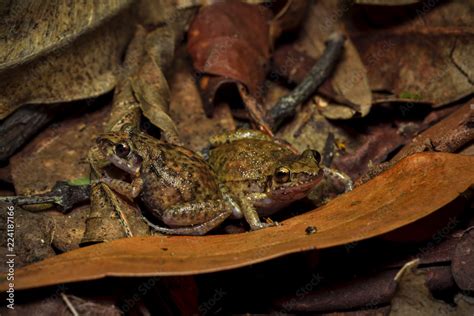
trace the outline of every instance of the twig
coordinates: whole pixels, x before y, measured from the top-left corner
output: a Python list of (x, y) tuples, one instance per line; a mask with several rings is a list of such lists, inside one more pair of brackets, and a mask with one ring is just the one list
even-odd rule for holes
[(61, 297), (69, 309), (71, 313), (75, 316), (79, 316), (79, 314), (73, 305), (68, 298), (64, 293), (61, 293)]
[[(369, 166), (367, 172), (356, 180), (355, 186), (358, 186), (374, 178), (392, 167), (401, 160), (413, 154), (424, 152), (448, 152), (455, 153), (468, 146), (474, 142), (474, 113), (468, 101), (447, 116), (415, 137), (409, 142), (388, 161)], [(435, 117), (443, 117), (446, 112), (442, 111), (441, 113), (435, 113)]]
[(342, 53), (344, 38), (342, 34), (338, 33), (334, 33), (328, 38), (326, 48), (322, 55), (302, 82), (289, 94), (281, 98), (269, 112), (266, 117), (266, 121), (269, 123), (273, 130), (276, 130), (285, 119), (294, 115), (296, 108), (296, 106), (302, 103), (311, 96), (320, 85), (328, 78)]
[(0, 125), (0, 161), (6, 160), (17, 151), (17, 150), (40, 130), (52, 121), (55, 116), (54, 108), (50, 106), (25, 106), (18, 109), (4, 120)]
[(34, 196), (8, 196), (0, 197), (0, 203), (8, 203), (16, 205), (54, 204), (58, 206), (61, 211), (65, 212), (73, 208), (74, 205), (90, 200), (90, 185), (72, 185), (66, 182), (61, 181), (56, 183), (52, 190), (46, 193)]

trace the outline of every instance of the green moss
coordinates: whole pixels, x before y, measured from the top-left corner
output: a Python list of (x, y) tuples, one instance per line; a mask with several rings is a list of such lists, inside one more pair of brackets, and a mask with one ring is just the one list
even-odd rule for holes
[(417, 100), (421, 100), (423, 98), (419, 94), (406, 91), (399, 93), (399, 97), (403, 99)]
[(79, 186), (80, 185), (87, 185), (91, 183), (90, 178), (86, 177), (81, 177), (83, 178), (79, 178), (73, 179), (68, 181), (68, 184), (73, 185)]

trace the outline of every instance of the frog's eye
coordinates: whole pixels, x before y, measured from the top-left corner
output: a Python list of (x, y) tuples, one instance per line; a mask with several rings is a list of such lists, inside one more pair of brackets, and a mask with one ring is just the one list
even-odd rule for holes
[(130, 151), (130, 147), (126, 144), (120, 143), (115, 145), (115, 152), (117, 156), (121, 158), (125, 158), (129, 155)]
[(284, 183), (289, 181), (290, 179), (290, 171), (288, 168), (284, 167), (281, 167), (276, 169), (274, 174), (275, 180), (278, 183)]

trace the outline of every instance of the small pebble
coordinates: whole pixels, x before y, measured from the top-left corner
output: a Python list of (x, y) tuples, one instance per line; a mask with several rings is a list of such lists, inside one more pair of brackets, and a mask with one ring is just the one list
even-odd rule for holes
[(309, 235), (313, 234), (317, 232), (317, 228), (314, 226), (308, 226), (305, 230), (306, 234)]

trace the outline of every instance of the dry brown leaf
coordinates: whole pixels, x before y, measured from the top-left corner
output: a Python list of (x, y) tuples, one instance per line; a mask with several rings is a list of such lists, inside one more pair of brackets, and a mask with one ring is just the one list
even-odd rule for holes
[(215, 94), (224, 83), (243, 83), (252, 96), (261, 101), (262, 95), (262, 86), (266, 73), (266, 68), (270, 54), (271, 42), (269, 28), (270, 11), (264, 7), (242, 3), (237, 1), (228, 1), (201, 8), (190, 26), (188, 34), (188, 51), (193, 60), (193, 65), (196, 70), (205, 74), (200, 81), (200, 86), (203, 91), (206, 113), (211, 116)]
[(81, 245), (86, 245), (128, 237), (139, 236), (144, 236), (149, 234), (149, 226), (142, 220), (141, 213), (138, 207), (127, 201), (116, 194), (107, 186), (101, 183), (91, 185), (91, 205), (89, 214), (86, 222), (85, 231), (81, 241)]
[(472, 226), (469, 231), (464, 232), (462, 237), (460, 241), (456, 246), (454, 253), (451, 267), (454, 279), (459, 288), (465, 291), (473, 291), (474, 289), (474, 231)]
[(10, 158), (11, 172), (16, 193), (22, 195), (42, 193), (52, 188), (57, 181), (64, 181), (82, 178), (89, 178), (90, 168), (86, 158), (89, 149), (98, 135), (104, 131), (104, 122), (111, 108), (106, 106), (91, 113), (85, 113), (80, 117), (75, 117), (64, 120), (52, 126), (40, 134), (28, 144), (21, 151)]
[[(456, 131), (458, 129), (464, 128), (469, 129), (468, 125), (470, 121), (474, 121), (474, 113), (470, 106), (472, 106), (470, 102), (466, 102), (464, 105), (449, 116), (440, 122), (413, 138), (411, 142), (403, 147), (391, 160), (395, 161), (415, 151), (420, 147), (429, 143), (434, 146), (436, 150), (441, 151), (435, 146), (442, 143), (444, 136), (449, 136), (450, 132)], [(451, 145), (455, 147), (456, 142), (452, 140)], [(470, 127), (471, 135), (474, 133)], [(457, 151), (458, 148), (454, 148), (454, 152)], [(471, 137), (472, 142), (472, 136)]]
[(76, 208), (68, 214), (64, 214), (53, 211), (47, 213), (55, 223), (55, 228), (53, 233), (52, 244), (55, 249), (60, 252), (66, 252), (78, 248), (84, 235), (86, 218), (87, 218), (89, 211), (89, 205), (85, 205)]
[(194, 151), (199, 152), (209, 145), (209, 138), (224, 131), (228, 131), (235, 130), (235, 124), (228, 105), (226, 104), (216, 105), (212, 119), (207, 117), (204, 111), (201, 98), (195, 80), (193, 70), (184, 53), (180, 51), (175, 61), (175, 66), (173, 70), (173, 76), (170, 80), (171, 94), (170, 115), (177, 126), (180, 138), (183, 142), (184, 146), (189, 148)]
[[(270, 30), (272, 39), (275, 39), (279, 37), (282, 32), (295, 30), (304, 20), (307, 10), (310, 1), (306, 0), (289, 0), (280, 2), (285, 2), (281, 9), (276, 13), (271, 23)], [(274, 3), (270, 3), (270, 6), (276, 4)]]
[[(343, 53), (340, 61), (331, 77), (331, 83), (334, 93), (352, 104), (352, 112), (342, 111), (338, 114), (333, 112), (331, 114), (332, 118), (339, 118), (346, 119), (352, 117), (357, 111), (363, 116), (367, 115), (370, 109), (372, 101), (372, 96), (367, 77), (367, 72), (363, 64), (357, 51), (350, 38), (345, 41)], [(324, 50), (325, 46), (324, 40), (333, 32), (341, 28), (341, 24), (339, 20), (343, 12), (350, 10), (350, 6), (347, 2), (327, 1), (316, 1), (309, 9), (300, 34), (300, 38), (296, 44), (296, 48), (306, 53), (313, 58), (318, 58)]]
[(472, 315), (474, 312), (474, 300), (468, 296), (460, 294), (455, 297), (456, 307), (434, 298), (426, 285), (426, 279), (425, 274), (421, 270), (417, 270), (419, 260), (414, 260), (405, 264), (395, 277), (395, 281), (397, 281), (397, 291), (391, 302), (391, 309), (389, 315), (394, 316), (415, 315), (424, 316), (439, 315), (443, 316)]
[(167, 113), (168, 111), (170, 95), (168, 84), (163, 74), (158, 66), (152, 58), (147, 54), (144, 58), (142, 66), (136, 75), (131, 80), (132, 85), (135, 96), (139, 102), (141, 108), (145, 117), (146, 117), (156, 126), (163, 130), (167, 140), (175, 143), (179, 141), (178, 132), (174, 123)]
[[(72, 251), (17, 270), (15, 276), (15, 286), (17, 290), (70, 282), (96, 279), (108, 276), (134, 276), (185, 275), (230, 269), (264, 261), (287, 254), (308, 250), (327, 248), (377, 236), (408, 224), (428, 215), (447, 204), (469, 188), (474, 181), (473, 157), (460, 155), (439, 153), (421, 153), (406, 158), (386, 172), (352, 191), (338, 197), (319, 209), (288, 219), (279, 226), (242, 234), (204, 236), (200, 237), (180, 236), (161, 236), (128, 238), (100, 244)], [(316, 226), (317, 233), (308, 235), (305, 231), (308, 226)], [(3, 282), (0, 287), (4, 291), (8, 284)]]
[(458, 0), (440, 5), (424, 7), (421, 3), (417, 6), (406, 7), (403, 12), (397, 12), (404, 15), (405, 21), (379, 28), (372, 26), (379, 24), (383, 20), (395, 19), (397, 15), (390, 10), (382, 12), (364, 12), (352, 17), (360, 22), (350, 30), (351, 36), (367, 69), (371, 90), (383, 92), (373, 97), (375, 102), (412, 102), (411, 104), (422, 102), (429, 103), (435, 106), (441, 106), (458, 100), (474, 92), (474, 77), (472, 63), (474, 59), (474, 39), (472, 26), (474, 22), (471, 12), (474, 8), (472, 2)]
[[(15, 256), (15, 267), (21, 267), (46, 258), (51, 257), (56, 255), (51, 243), (54, 237), (55, 223), (50, 216), (44, 214), (32, 213), (19, 208), (15, 208), (15, 242), (14, 246)], [(7, 238), (0, 242), (0, 255), (7, 257), (9, 247)], [(8, 215), (5, 208), (2, 204), (1, 208), (5, 211), (0, 214), (0, 220), (7, 222)], [(0, 236), (7, 236), (7, 226), (5, 225), (0, 230)], [(9, 267), (5, 265), (1, 268), (3, 272), (7, 273)]]
[(78, 3), (74, 5), (62, 3), (47, 5), (40, 1), (10, 1), (4, 11), (0, 12), (0, 34), (5, 35), (0, 54), (0, 119), (6, 117), (18, 107), (26, 103), (54, 103), (95, 97), (113, 89), (116, 83), (116, 74), (123, 51), (131, 36), (130, 23), (135, 23), (128, 9), (131, 1), (122, 0), (114, 2), (108, 1), (97, 3)]
[[(359, 178), (357, 182), (365, 182), (374, 177), (405, 157), (419, 152), (430, 151), (455, 153), (465, 146), (473, 142), (474, 138), (474, 129), (470, 126), (474, 120), (473, 112), (470, 108), (470, 102), (468, 101), (463, 106), (440, 109), (431, 112), (431, 114), (425, 118), (425, 122), (422, 126), (430, 122), (436, 121), (441, 117), (455, 109), (450, 115), (412, 139), (412, 135), (405, 139), (405, 143), (411, 139), (411, 142), (407, 144), (393, 157), (387, 162), (381, 162), (385, 159), (372, 160), (377, 163), (369, 167), (366, 162), (359, 167), (351, 171), (354, 165), (358, 164), (363, 159), (353, 159), (362, 153), (354, 150), (349, 154), (340, 157), (333, 163), (336, 167), (355, 176), (361, 176), (358, 170), (362, 169), (365, 173)], [(391, 135), (383, 134), (384, 138)], [(463, 154), (469, 155), (469, 151)]]
[(378, 5), (391, 6), (395, 6), (411, 4), (419, 2), (421, 2), (421, 0), (355, 0), (355, 3), (360, 4)]

